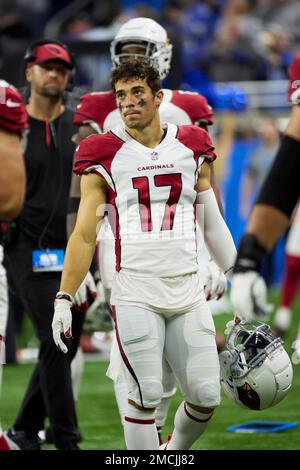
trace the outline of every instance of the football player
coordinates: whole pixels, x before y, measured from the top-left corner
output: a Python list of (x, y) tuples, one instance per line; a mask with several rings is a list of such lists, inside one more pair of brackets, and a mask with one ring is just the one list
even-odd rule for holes
[[(168, 123), (160, 124), (159, 107), (163, 99), (158, 71), (146, 61), (133, 59), (116, 67), (112, 74), (112, 85), (124, 124), (102, 135), (91, 136), (80, 143), (75, 155), (75, 171), (81, 175), (81, 200), (75, 228), (69, 240), (60, 289), (56, 297), (52, 327), (55, 344), (66, 354), (67, 348), (60, 335), (71, 336), (71, 308), (74, 294), (89, 268), (95, 248), (97, 229), (106, 210), (115, 235), (116, 271), (113, 281), (111, 300), (113, 306), (118, 343), (123, 362), (128, 390), (128, 402), (124, 425), (127, 449), (158, 449), (159, 444), (155, 423), (155, 410), (163, 395), (162, 376), (162, 358), (164, 354), (175, 373), (185, 398), (176, 413), (175, 428), (168, 449), (188, 449), (204, 431), (220, 399), (219, 366), (214, 326), (198, 271), (195, 226), (195, 214), (203, 232), (206, 245), (210, 253), (223, 272), (230, 272), (235, 254), (234, 243), (220, 212), (210, 182), (209, 163), (216, 158), (210, 138), (206, 131), (194, 125), (178, 126)], [(154, 161), (150, 158), (154, 155), (159, 157)]]
[[(0, 160), (1, 164), (0, 183), (0, 220), (4, 220), (8, 221), (14, 219), (19, 213), (23, 206), (25, 191), (25, 170), (23, 158), (23, 152), (22, 139), (25, 138), (25, 132), (28, 127), (27, 114), (23, 100), (18, 91), (4, 80), (0, 80)], [(3, 256), (3, 249), (0, 243), (0, 392), (1, 394), (2, 366), (5, 362), (4, 338), (6, 329), (8, 310), (7, 287), (6, 273), (2, 264)], [(3, 433), (0, 424), (0, 450), (5, 450), (16, 449), (16, 447)]]
[[(300, 278), (300, 207), (299, 205), (295, 213), (290, 231), (288, 235), (286, 246), (285, 267), (285, 272), (281, 294), (281, 304), (275, 313), (274, 322), (275, 330), (279, 336), (284, 336), (288, 331), (290, 327), (292, 318), (291, 306), (297, 294)], [(300, 340), (300, 324), (297, 339)]]
[[(285, 130), (281, 144), (271, 169), (264, 182), (257, 200), (250, 217), (246, 233), (241, 240), (236, 261), (231, 292), (231, 301), (238, 316), (249, 321), (256, 319), (263, 320), (273, 308), (267, 302), (266, 295), (267, 291), (266, 286), (260, 274), (263, 259), (266, 253), (271, 250), (276, 242), (289, 225), (291, 216), (299, 198), (300, 194), (299, 176), (300, 170), (300, 54), (294, 60), (289, 71), (289, 83), (288, 96), (293, 106), (288, 124)], [(277, 316), (274, 323), (278, 326), (282, 326), (281, 318)], [(300, 340), (295, 342), (295, 346), (300, 356)], [(299, 251), (299, 238), (297, 242)]]
[[(141, 58), (148, 57), (150, 62), (159, 72), (161, 80), (166, 77), (170, 69), (172, 50), (172, 46), (169, 42), (166, 31), (156, 21), (146, 18), (136, 18), (129, 21), (122, 26), (111, 45), (111, 56), (113, 67), (123, 62), (136, 57)], [(102, 133), (111, 129), (122, 122), (113, 91), (88, 93), (82, 97), (74, 115), (74, 122), (78, 129), (78, 133), (75, 137), (77, 143), (91, 133)], [(213, 112), (205, 98), (197, 93), (187, 92), (176, 90), (164, 89), (164, 97), (159, 110), (161, 122), (170, 122), (177, 125), (184, 124), (193, 124), (206, 129), (213, 123)], [(98, 240), (100, 241), (98, 250), (100, 275), (104, 289), (106, 300), (109, 303), (113, 276), (115, 271), (114, 238), (106, 218), (102, 224)], [(111, 360), (108, 375), (114, 382), (114, 387), (120, 414), (123, 420), (127, 406), (127, 390), (116, 341), (114, 341), (111, 353)], [(208, 299), (220, 298), (226, 290), (227, 281), (225, 276), (212, 260), (206, 264), (203, 274), (206, 294)], [(171, 397), (176, 392), (174, 376), (167, 362), (164, 360), (164, 393), (162, 401), (157, 410), (156, 420), (159, 431), (164, 424)], [(76, 197), (79, 201), (78, 178), (73, 178), (72, 193), (73, 208), (76, 209)], [(211, 182), (218, 197), (212, 163), (211, 168)], [(150, 157), (153, 164), (159, 158), (154, 154)], [(70, 216), (73, 224), (76, 214)]]

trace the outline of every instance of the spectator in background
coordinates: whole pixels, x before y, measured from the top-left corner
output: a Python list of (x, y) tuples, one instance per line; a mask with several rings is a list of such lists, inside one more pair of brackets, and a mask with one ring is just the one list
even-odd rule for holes
[(263, 60), (262, 65), (261, 78), (268, 80), (285, 80), (288, 75), (288, 69), (292, 62), (293, 56), (289, 32), (277, 24), (273, 24), (259, 34), (258, 38), (259, 38), (261, 52)]
[(30, 15), (28, 15), (28, 11), (24, 5), (18, 0), (1, 0), (0, 5), (0, 34), (8, 37), (16, 39), (21, 38), (33, 38), (33, 28), (32, 19)]
[(241, 188), (242, 192), (241, 197), (241, 211), (244, 218), (248, 217), (252, 204), (257, 195), (257, 192), (260, 188), (273, 162), (279, 145), (280, 135), (274, 118), (268, 117), (262, 117), (257, 124), (257, 128), (259, 140), (258, 147), (254, 153), (248, 157), (248, 162), (245, 171), (244, 178), (241, 183)]
[(297, 0), (258, 0), (256, 7), (253, 12), (254, 16), (260, 20), (264, 26), (268, 26), (273, 23), (278, 24), (283, 27), (285, 31), (288, 31), (291, 36), (294, 47), (300, 45), (300, 32), (299, 28), (300, 18), (300, 2)]
[(205, 61), (211, 44), (214, 38), (216, 27), (221, 11), (219, 2), (214, 2), (208, 1), (200, 2), (196, 0), (185, 0), (180, 2), (181, 8), (182, 7), (180, 25), (183, 38), (183, 59), (184, 67), (193, 67), (197, 64), (198, 66)]
[(260, 30), (260, 23), (252, 17), (249, 3), (245, 0), (231, 0), (224, 8), (222, 12), (222, 16), (216, 27), (216, 31), (215, 38), (209, 50), (209, 57), (208, 68), (211, 79), (215, 81), (245, 81), (259, 79), (259, 74), (261, 58), (258, 52), (255, 37), (256, 33)]

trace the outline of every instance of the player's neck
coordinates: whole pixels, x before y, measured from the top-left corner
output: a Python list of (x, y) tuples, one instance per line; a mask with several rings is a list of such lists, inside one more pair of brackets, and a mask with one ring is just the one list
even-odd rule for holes
[(161, 125), (159, 121), (153, 122), (150, 125), (141, 129), (131, 129), (126, 126), (126, 132), (133, 138), (143, 145), (150, 148), (154, 148), (158, 146), (162, 140), (165, 134), (165, 132)]
[(64, 107), (60, 98), (54, 100), (50, 98), (39, 95), (35, 93), (32, 93), (30, 99), (29, 103), (26, 108), (29, 115), (30, 116), (36, 119), (43, 120), (52, 120), (56, 118), (63, 113)]

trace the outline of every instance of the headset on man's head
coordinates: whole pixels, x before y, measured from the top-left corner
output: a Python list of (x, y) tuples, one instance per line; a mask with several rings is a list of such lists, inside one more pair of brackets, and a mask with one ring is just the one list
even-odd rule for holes
[(76, 63), (74, 55), (70, 50), (67, 45), (57, 40), (45, 39), (40, 40), (36, 41), (29, 46), (26, 50), (24, 56), (24, 61), (26, 64), (35, 60), (35, 52), (38, 46), (41, 46), (45, 44), (56, 44), (60, 46), (66, 50), (70, 57), (71, 63), (71, 68), (69, 74), (69, 79), (67, 87), (67, 91), (71, 91), (74, 85), (74, 79), (76, 71)]

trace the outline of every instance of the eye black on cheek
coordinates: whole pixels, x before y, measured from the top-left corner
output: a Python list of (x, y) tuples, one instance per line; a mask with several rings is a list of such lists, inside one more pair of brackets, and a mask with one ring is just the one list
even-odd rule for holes
[(138, 101), (138, 105), (141, 107), (144, 107), (146, 103), (146, 101), (142, 98)]

